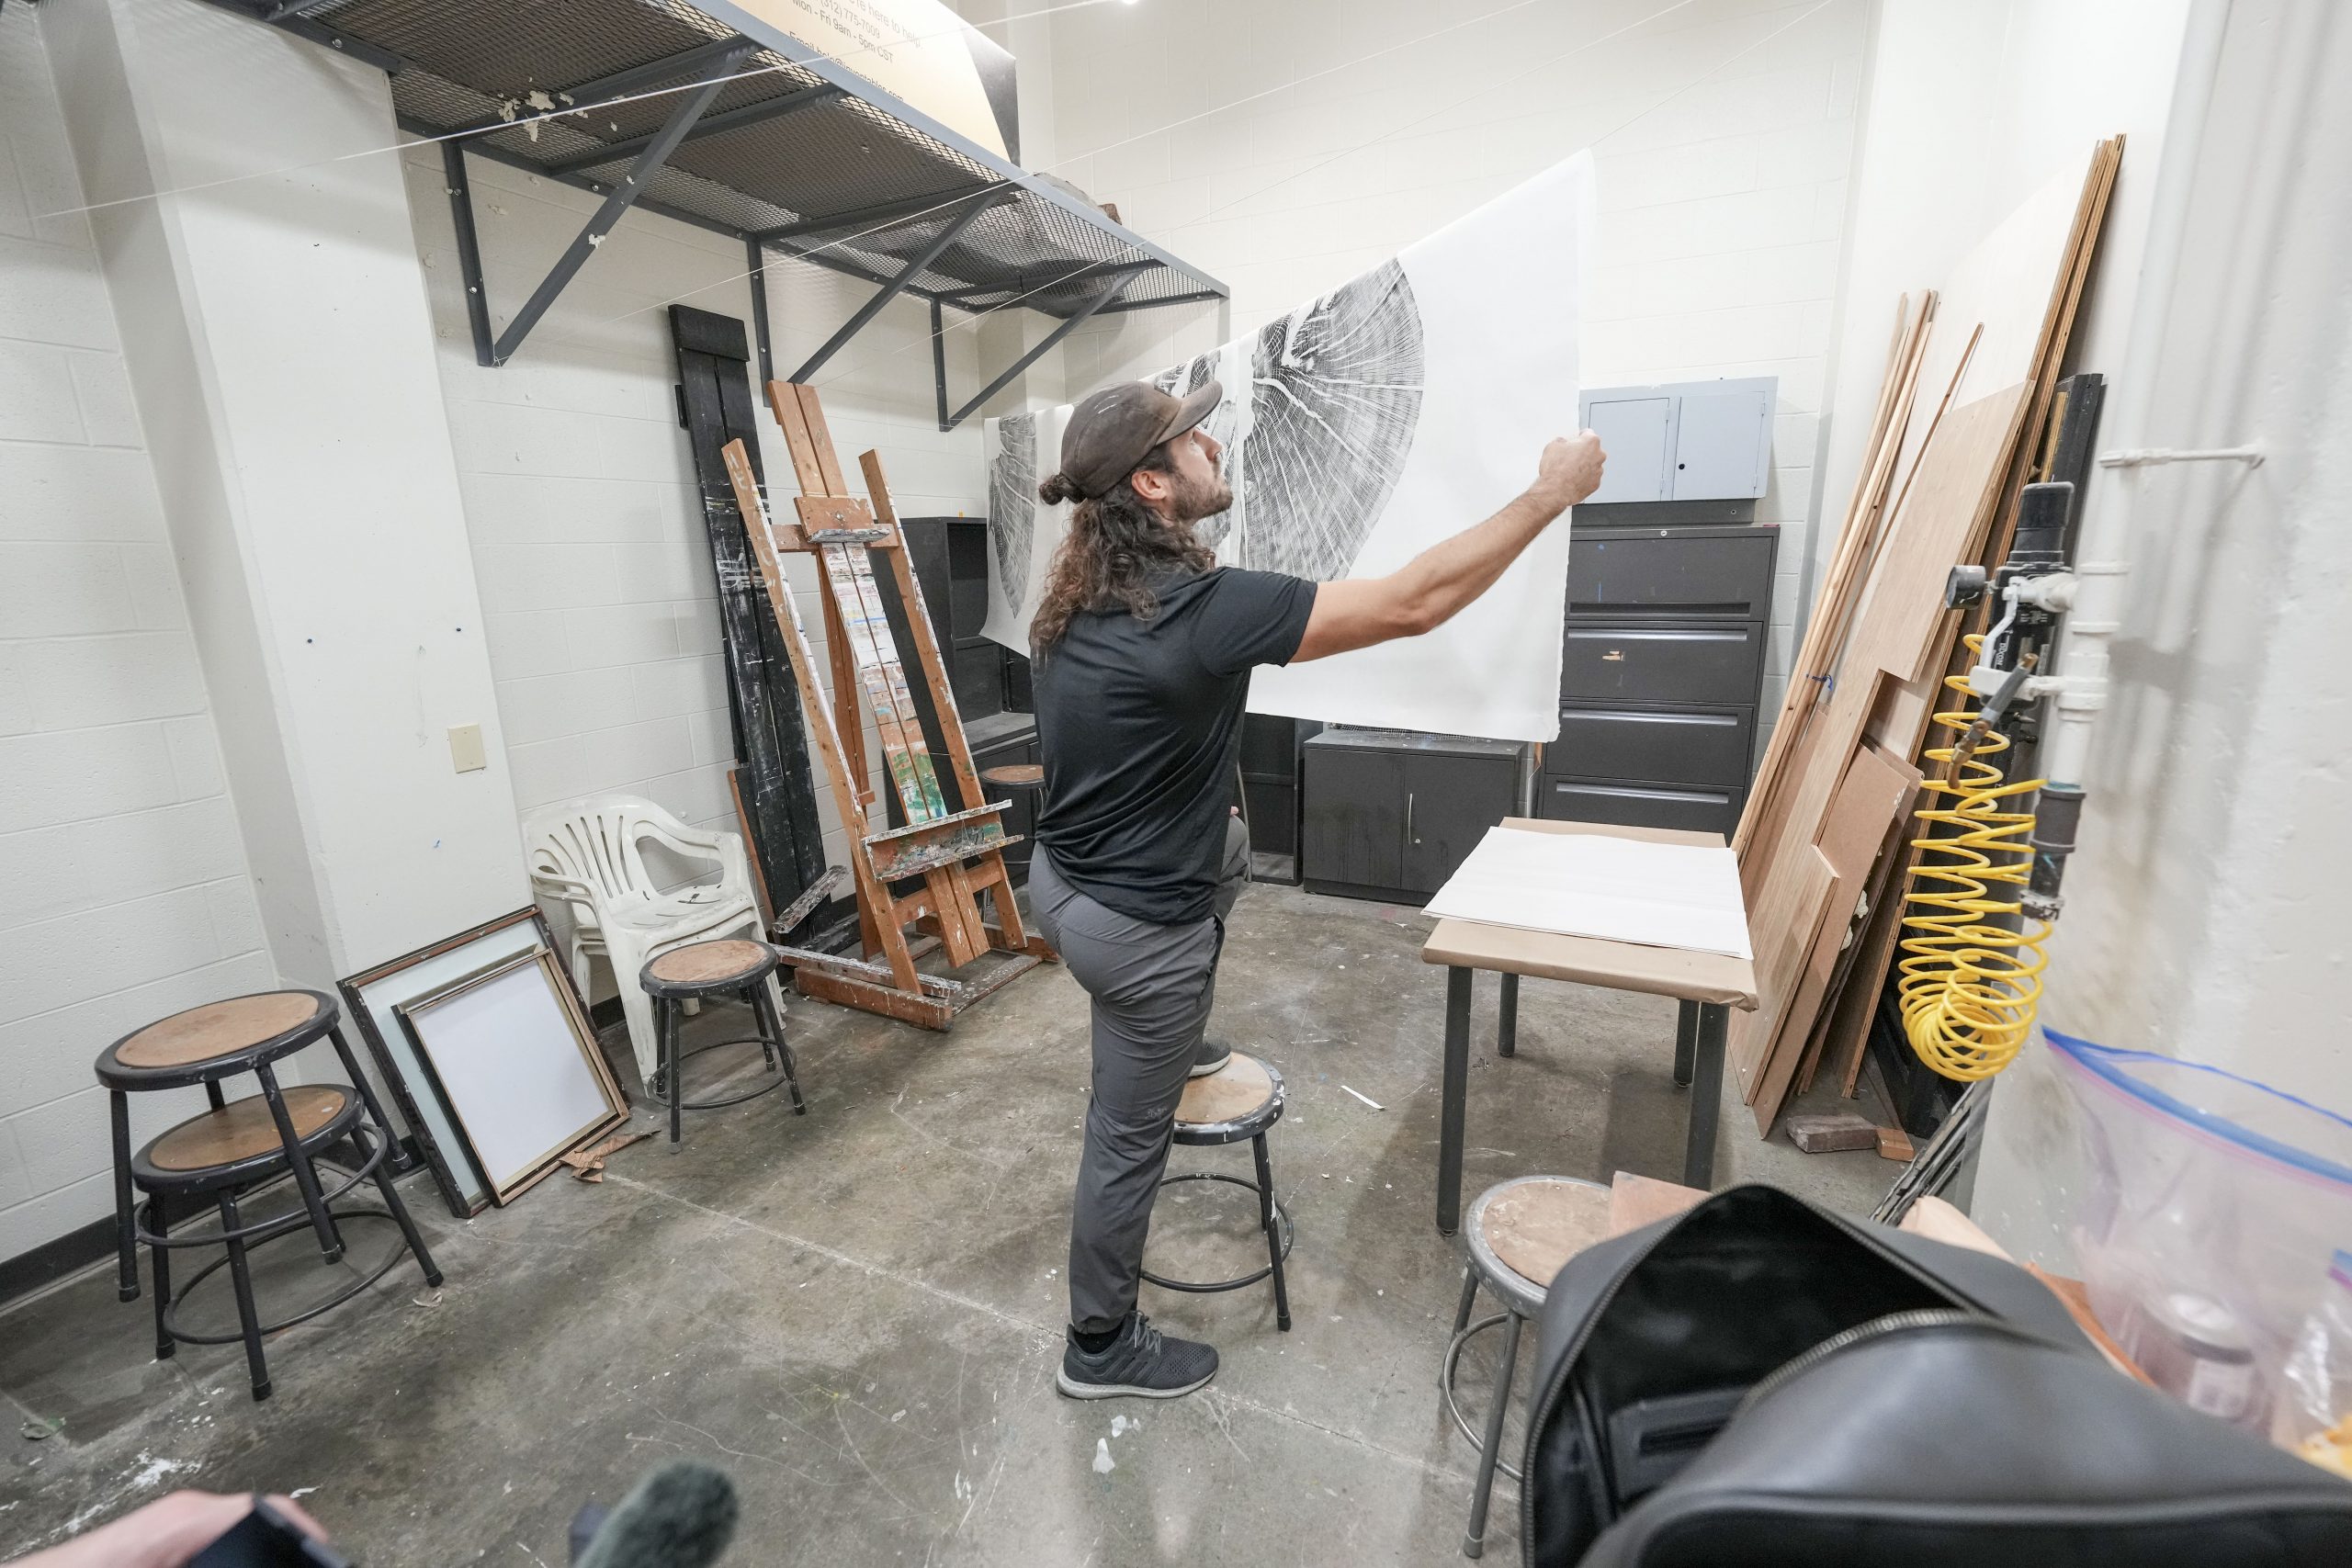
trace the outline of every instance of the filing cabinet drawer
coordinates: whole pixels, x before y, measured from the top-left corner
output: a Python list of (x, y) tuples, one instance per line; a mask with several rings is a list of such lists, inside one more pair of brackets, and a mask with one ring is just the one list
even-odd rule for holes
[(1743, 706), (1753, 703), (1759, 686), (1765, 624), (1754, 622), (1670, 625), (1589, 619), (1571, 615), (1565, 625), (1562, 698), (1668, 705), (1702, 704)]
[(1769, 620), (1772, 595), (1776, 529), (1743, 528), (1594, 530), (1572, 535), (1568, 597), (1569, 615), (1602, 615), (1614, 619), (1636, 615), (1682, 619)]
[(1744, 705), (1673, 708), (1563, 702), (1559, 739), (1545, 747), (1544, 771), (1548, 774), (1639, 780), (1676, 780), (1698, 785), (1743, 786), (1748, 782), (1755, 718), (1755, 708)]
[(1569, 779), (1546, 774), (1540, 781), (1538, 815), (1548, 818), (1629, 826), (1719, 832), (1728, 838), (1736, 826), (1746, 794), (1744, 786), (1719, 789), (1679, 784), (1646, 784), (1612, 781)]

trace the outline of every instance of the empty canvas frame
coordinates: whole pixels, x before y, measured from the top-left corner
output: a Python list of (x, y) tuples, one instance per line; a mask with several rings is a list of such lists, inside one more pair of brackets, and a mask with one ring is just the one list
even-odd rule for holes
[[(1222, 443), (1235, 505), (1196, 527), (1223, 564), (1320, 580), (1383, 575), (1500, 510), (1533, 479), (1543, 445), (1578, 427), (1578, 325), (1591, 231), (1592, 159), (1580, 152), (1365, 273), (1245, 337), (1151, 378), (1180, 395), (1215, 378), (1226, 394), (1204, 427)], [(1429, 635), (1253, 675), (1250, 711), (1333, 722), (1539, 741), (1555, 739), (1569, 536), (1566, 519), (1548, 529), (1475, 605)], [(1042, 502), (1035, 485), (1057, 468), (1069, 405), (987, 422), (990, 547), (989, 637), (1022, 652), (1049, 560), (1067, 526), (1069, 507)]]
[(627, 1120), (628, 1109), (568, 979), (546, 945), (539, 945), (449, 982), (395, 1008), (404, 1034), (431, 1076), (494, 1201), (504, 1204), (554, 1168), (559, 1156)]
[(553, 942), (540, 909), (526, 906), (337, 982), (346, 1012), (359, 1029), (402, 1129), (434, 1175), (453, 1214), (465, 1219), (491, 1205), (492, 1188), (473, 1165), (459, 1127), (434, 1089), (429, 1068), (417, 1055), (397, 1016), (397, 1007), (499, 960)]

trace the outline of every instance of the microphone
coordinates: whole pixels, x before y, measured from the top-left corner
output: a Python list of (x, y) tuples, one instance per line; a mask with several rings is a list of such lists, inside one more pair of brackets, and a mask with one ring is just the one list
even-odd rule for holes
[(584, 1551), (574, 1559), (574, 1568), (706, 1568), (718, 1561), (732, 1539), (741, 1512), (735, 1488), (728, 1474), (697, 1460), (678, 1460), (662, 1464), (646, 1474), (605, 1517)]

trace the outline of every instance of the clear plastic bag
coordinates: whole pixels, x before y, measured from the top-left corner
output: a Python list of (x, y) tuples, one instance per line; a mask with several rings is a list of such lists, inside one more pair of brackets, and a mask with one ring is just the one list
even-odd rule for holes
[(2283, 1371), (2289, 1399), (2278, 1436), (2309, 1459), (2352, 1480), (2352, 1249), (2334, 1253), (2326, 1284), (2315, 1310), (2307, 1317)]
[(2045, 1029), (2042, 1034), (2082, 1111), (2087, 1170), (2076, 1208), (2075, 1242), (2093, 1312), (2127, 1353), (2163, 1388), (2208, 1413), (2300, 1450), (2352, 1415), (2352, 1285), (2331, 1272), (2352, 1237), (2352, 1120), (2234, 1074), (2192, 1061), (2099, 1045)]

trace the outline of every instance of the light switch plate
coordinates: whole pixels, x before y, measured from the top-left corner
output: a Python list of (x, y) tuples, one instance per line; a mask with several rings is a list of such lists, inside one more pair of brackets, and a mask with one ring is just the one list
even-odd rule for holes
[(447, 733), (454, 770), (460, 773), (485, 769), (487, 765), (482, 729), (478, 723), (450, 728)]

